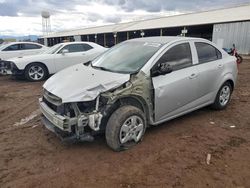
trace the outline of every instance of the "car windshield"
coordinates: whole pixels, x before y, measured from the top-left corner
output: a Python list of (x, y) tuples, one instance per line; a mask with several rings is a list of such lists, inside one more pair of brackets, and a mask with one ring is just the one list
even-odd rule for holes
[(9, 46), (9, 44), (1, 44), (0, 46), (0, 50), (2, 50)]
[(57, 50), (63, 46), (63, 44), (57, 44), (51, 47), (43, 53), (47, 54), (54, 54)]
[(134, 73), (139, 71), (155, 53), (159, 50), (162, 45), (163, 44), (157, 43), (148, 42), (136, 41), (128, 41), (117, 45), (112, 48), (96, 59), (92, 62), (92, 67), (113, 72), (124, 73), (130, 73), (128, 74)]

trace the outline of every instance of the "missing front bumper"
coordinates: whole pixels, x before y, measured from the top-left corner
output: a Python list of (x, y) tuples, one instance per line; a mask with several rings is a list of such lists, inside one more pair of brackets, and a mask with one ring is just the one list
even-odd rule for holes
[(58, 114), (48, 107), (48, 105), (41, 100), (43, 99), (39, 99), (40, 107), (40, 109), (42, 113), (47, 119), (49, 121), (56, 127), (63, 131), (68, 132), (72, 132), (70, 124), (71, 125), (73, 125), (77, 123), (76, 118), (67, 118), (62, 116)]
[(51, 109), (50, 109), (48, 105), (41, 100), (43, 99), (39, 99), (40, 107), (42, 114), (42, 122), (48, 130), (49, 130), (57, 135), (63, 141), (93, 141), (94, 139), (90, 132), (84, 132), (84, 127), (85, 127), (87, 123), (86, 118), (71, 118), (62, 116), (58, 114)]
[(43, 115), (41, 119), (42, 121), (42, 122), (47, 129), (52, 132), (64, 142), (73, 142), (77, 141), (84, 142), (92, 142), (94, 139), (95, 138), (91, 135), (87, 133), (82, 135), (78, 136), (77, 135), (73, 133), (69, 133), (61, 130), (58, 128), (53, 124), (44, 116)]

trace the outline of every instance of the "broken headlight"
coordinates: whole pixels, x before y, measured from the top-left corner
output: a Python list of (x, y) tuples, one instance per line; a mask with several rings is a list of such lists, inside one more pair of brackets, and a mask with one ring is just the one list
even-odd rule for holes
[(97, 97), (96, 99), (92, 101), (78, 102), (77, 105), (79, 109), (82, 113), (91, 113), (95, 111), (97, 111), (107, 104), (108, 100), (107, 98), (103, 97)]
[(94, 101), (80, 102), (77, 103), (77, 105), (79, 109), (82, 113), (90, 113), (94, 111), (95, 109), (96, 103), (95, 99)]

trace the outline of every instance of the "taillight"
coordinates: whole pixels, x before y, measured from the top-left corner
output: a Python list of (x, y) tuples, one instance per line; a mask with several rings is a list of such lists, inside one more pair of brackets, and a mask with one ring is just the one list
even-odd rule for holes
[[(239, 70), (239, 65), (237, 57), (235, 62), (237, 65), (237, 70)], [(237, 72), (238, 74), (238, 71)]]

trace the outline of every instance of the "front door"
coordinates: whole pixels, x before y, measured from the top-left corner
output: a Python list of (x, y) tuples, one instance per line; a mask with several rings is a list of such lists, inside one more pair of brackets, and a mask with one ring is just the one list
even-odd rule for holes
[(152, 76), (152, 80), (154, 89), (155, 105), (155, 122), (161, 122), (173, 117), (177, 116), (186, 111), (195, 107), (195, 101), (197, 98), (198, 76), (197, 67), (193, 66), (191, 49), (190, 44), (187, 42), (175, 45), (171, 48), (165, 52), (155, 65), (157, 67), (160, 63), (165, 63), (172, 68), (172, 72), (165, 75)]
[[(81, 44), (69, 44), (65, 46), (54, 56), (55, 67), (56, 65), (56, 71), (59, 71), (67, 67), (72, 66), (76, 64), (87, 62), (85, 60), (87, 56), (84, 46)], [(68, 52), (64, 53), (65, 49)]]

